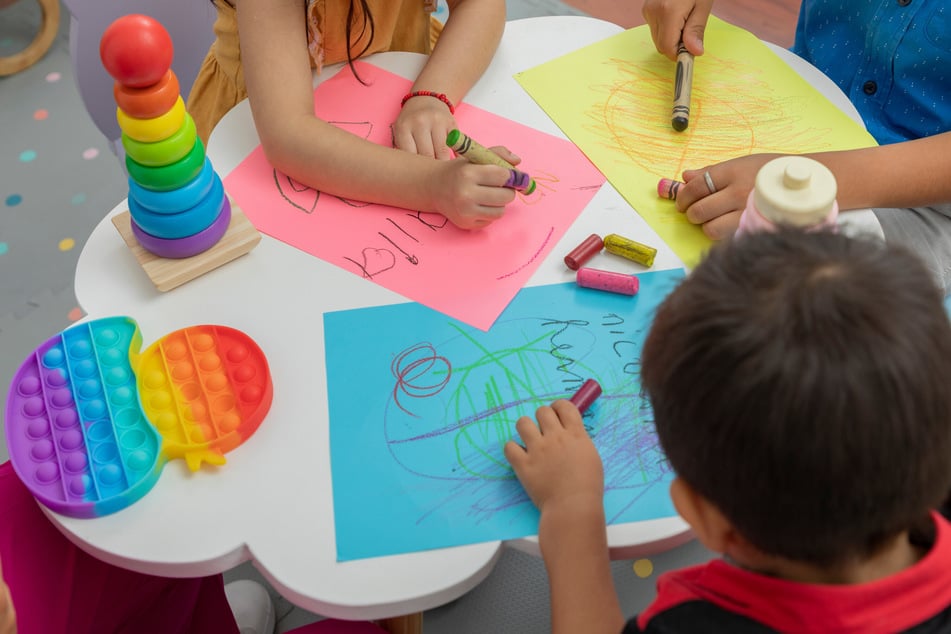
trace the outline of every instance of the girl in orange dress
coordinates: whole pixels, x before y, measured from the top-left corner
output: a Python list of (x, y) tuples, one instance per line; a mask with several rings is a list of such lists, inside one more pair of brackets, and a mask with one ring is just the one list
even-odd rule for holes
[[(303, 184), (337, 196), (445, 215), (455, 225), (468, 229), (483, 227), (502, 216), (505, 206), (515, 198), (514, 191), (504, 186), (511, 172), (498, 166), (476, 165), (454, 157), (445, 143), (447, 133), (457, 126), (453, 116), (454, 108), (485, 70), (498, 45), (505, 22), (505, 0), (448, 0), (449, 15), (444, 27), (431, 18), (434, 0), (214, 0), (219, 14), (214, 28), (217, 36), (189, 95), (188, 108), (204, 142), (219, 119), (236, 104), (247, 97), (264, 152), (274, 167)], [(394, 149), (374, 144), (315, 117), (312, 76), (326, 64), (345, 62), (380, 51), (410, 51), (429, 55), (393, 125)], [(494, 148), (507, 161), (516, 165), (519, 159), (504, 148)]]

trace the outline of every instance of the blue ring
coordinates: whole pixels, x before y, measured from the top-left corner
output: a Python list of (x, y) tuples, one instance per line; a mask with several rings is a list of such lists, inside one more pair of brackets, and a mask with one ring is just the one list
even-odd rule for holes
[(146, 210), (161, 214), (172, 214), (184, 211), (194, 206), (204, 198), (211, 190), (214, 183), (214, 170), (209, 159), (206, 158), (204, 164), (197, 177), (178, 188), (162, 192), (150, 190), (141, 186), (130, 177), (128, 181), (130, 198), (134, 198), (138, 205)]
[(130, 214), (140, 228), (147, 233), (157, 238), (170, 239), (177, 239), (191, 236), (202, 231), (210, 226), (220, 213), (224, 197), (224, 190), (220, 179), (215, 172), (213, 186), (211, 192), (195, 206), (176, 214), (163, 214), (150, 211), (141, 207), (133, 197), (128, 199)]

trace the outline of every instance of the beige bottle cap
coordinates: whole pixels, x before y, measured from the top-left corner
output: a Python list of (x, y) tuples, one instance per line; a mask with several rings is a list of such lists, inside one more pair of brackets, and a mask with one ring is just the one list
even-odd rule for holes
[(831, 171), (818, 161), (803, 156), (783, 156), (770, 161), (761, 168), (755, 179), (754, 204), (763, 217), (776, 224), (785, 224), (800, 227), (812, 226), (823, 221), (831, 213), (837, 194), (837, 184)]

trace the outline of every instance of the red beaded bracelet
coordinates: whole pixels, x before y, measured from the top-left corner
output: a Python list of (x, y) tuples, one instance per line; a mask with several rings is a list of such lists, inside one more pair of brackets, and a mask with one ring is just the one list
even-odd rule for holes
[(454, 114), (455, 109), (452, 103), (445, 94), (426, 90), (420, 90), (418, 91), (414, 91), (407, 94), (402, 98), (401, 105), (401, 109), (412, 97), (423, 96), (433, 97), (440, 100), (448, 107), (450, 114)]

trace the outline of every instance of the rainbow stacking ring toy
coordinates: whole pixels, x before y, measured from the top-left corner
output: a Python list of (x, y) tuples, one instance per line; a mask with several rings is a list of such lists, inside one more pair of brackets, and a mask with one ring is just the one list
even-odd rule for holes
[(191, 257), (214, 246), (227, 232), (228, 224), (222, 228), (222, 218), (231, 218), (229, 203), (225, 214), (227, 196), (219, 177), (205, 155), (205, 149), (196, 132), (195, 124), (181, 97), (179, 83), (171, 67), (174, 52), (171, 37), (161, 24), (149, 16), (131, 14), (118, 18), (105, 30), (100, 41), (100, 57), (105, 68), (115, 81), (113, 92), (117, 105), (116, 119), (122, 132), (121, 141), (126, 153), (126, 165), (130, 178), (129, 209), (136, 238), (142, 247), (160, 257), (173, 258)]
[(13, 377), (6, 404), (5, 433), (11, 461), (16, 473), (37, 499), (53, 511), (73, 517), (90, 518), (117, 512), (138, 500), (152, 488), (168, 460), (182, 457), (193, 472), (203, 464), (224, 465), (224, 454), (242, 443), (258, 428), (270, 406), (273, 393), (269, 369), (262, 351), (247, 335), (235, 329), (213, 325), (191, 326), (166, 335), (141, 353), (142, 336), (135, 321), (127, 317), (108, 317), (73, 326), (43, 343), (22, 364)]

